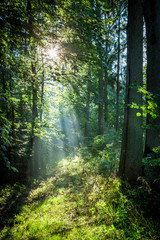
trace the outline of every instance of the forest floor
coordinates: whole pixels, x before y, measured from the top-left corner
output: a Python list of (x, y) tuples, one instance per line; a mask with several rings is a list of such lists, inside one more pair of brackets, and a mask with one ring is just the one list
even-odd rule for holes
[[(1, 213), (0, 219), (1, 227), (0, 239), (24, 240), (28, 239), (36, 240), (40, 239), (45, 240), (55, 239), (53, 240), (71, 239), (76, 240), (83, 239), (94, 240), (117, 239), (139, 239), (143, 240), (152, 239), (159, 239), (160, 233), (159, 223), (154, 222), (153, 219), (145, 217), (143, 212), (133, 198), (137, 191), (126, 186), (126, 190), (122, 191), (121, 181), (116, 178), (114, 173), (110, 173), (107, 177), (103, 172), (99, 171), (97, 165), (92, 161), (88, 162), (83, 160), (79, 155), (74, 157), (65, 159), (59, 162), (53, 172), (51, 171), (49, 177), (45, 180), (34, 181), (31, 188), (21, 184), (16, 184), (13, 186), (7, 185), (1, 191), (0, 201)], [(146, 187), (144, 191), (149, 191)], [(142, 186), (140, 191), (142, 191)]]

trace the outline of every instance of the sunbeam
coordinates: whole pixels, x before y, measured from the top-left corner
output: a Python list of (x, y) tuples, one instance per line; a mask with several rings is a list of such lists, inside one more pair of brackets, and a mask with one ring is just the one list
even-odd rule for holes
[(59, 83), (55, 83), (50, 85), (46, 86), (46, 92), (44, 97), (47, 104), (47, 110), (43, 112), (43, 117), (44, 121), (49, 123), (47, 127), (44, 127), (43, 148), (41, 145), (41, 153), (43, 150), (43, 156), (45, 156), (45, 164), (48, 165), (48, 164), (53, 166), (56, 162), (68, 156), (72, 153), (76, 154), (76, 152), (80, 145), (81, 137), (80, 129), (78, 119), (73, 109), (70, 102), (65, 99), (66, 95), (65, 93), (66, 89), (63, 85)]

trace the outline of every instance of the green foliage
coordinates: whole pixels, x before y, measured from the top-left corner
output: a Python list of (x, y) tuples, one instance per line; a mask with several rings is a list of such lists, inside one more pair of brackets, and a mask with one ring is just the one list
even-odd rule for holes
[[(158, 94), (154, 94), (141, 87), (133, 85), (129, 87), (136, 88), (137, 88), (137, 91), (141, 93), (143, 95), (145, 102), (146, 103), (141, 106), (134, 103), (134, 101), (131, 105), (130, 103), (130, 107), (136, 109), (140, 109), (140, 112), (142, 109), (143, 115), (145, 118), (147, 115), (148, 114), (154, 119), (159, 117), (159, 106), (160, 96)], [(139, 111), (137, 114), (138, 117), (142, 115), (141, 114)]]
[(106, 176), (108, 176), (114, 172), (116, 172), (118, 168), (119, 163), (120, 151), (120, 132), (116, 132), (115, 129), (108, 129), (108, 127), (105, 131), (105, 135), (97, 135), (89, 145), (88, 147), (84, 147), (80, 149), (80, 152), (85, 160), (90, 162), (91, 165), (95, 167), (98, 171), (98, 173), (102, 173)]
[(15, 200), (14, 197), (18, 197), (20, 195), (24, 194), (25, 189), (26, 191), (26, 186), (22, 184), (17, 184), (19, 183), (12, 185), (14, 186), (7, 185), (1, 189), (0, 194), (0, 204), (1, 208), (3, 208), (7, 207), (7, 205), (11, 199), (14, 200)]
[(143, 163), (146, 165), (154, 167), (152, 166), (160, 166), (160, 158), (155, 158), (154, 160), (153, 155), (152, 155), (150, 156), (149, 156), (143, 159)]
[[(158, 94), (154, 94), (141, 87), (139, 87), (134, 85), (130, 87), (133, 87), (137, 88), (139, 92), (143, 95), (144, 101), (145, 103), (141, 106), (138, 105), (134, 103), (131, 104), (130, 107), (141, 111), (136, 113), (137, 117), (141, 117), (143, 113), (143, 117), (146, 118), (147, 116), (148, 115), (151, 119), (151, 124), (146, 125), (145, 123), (143, 126), (144, 128), (149, 129), (157, 129), (157, 126), (154, 125), (154, 120), (159, 118), (160, 117), (159, 113), (160, 109), (159, 107), (160, 99), (160, 95)], [(151, 166), (159, 166), (160, 159), (159, 158), (160, 148), (158, 145), (157, 147), (152, 149), (153, 153), (148, 155), (147, 157), (143, 159), (143, 163), (146, 165)], [(159, 129), (159, 126), (158, 127)]]
[(10, 163), (7, 156), (7, 148), (11, 146), (10, 135), (11, 130), (11, 126), (10, 122), (3, 116), (0, 116), (0, 154), (1, 162), (2, 160), (9, 169), (11, 168)]
[(32, 202), (44, 199), (45, 198), (52, 192), (53, 192), (54, 188), (54, 178), (52, 177), (50, 178), (46, 181), (40, 181), (40, 184), (39, 181), (34, 182), (33, 186), (34, 185), (35, 186), (30, 192), (27, 198), (29, 202)]
[[(111, 3), (97, 2), (97, 4), (91, 1), (42, 1), (34, 0), (17, 2), (17, 0), (9, 1), (5, 0), (0, 3), (0, 22), (2, 27), (0, 30), (1, 61), (0, 65), (1, 71), (1, 84), (0, 82), (2, 104), (0, 109), (3, 115), (10, 124), (9, 130), (2, 127), (3, 131), (0, 153), (1, 158), (5, 161), (8, 167), (16, 171), (16, 168), (10, 167), (9, 161), (22, 172), (31, 167), (36, 168), (36, 162), (48, 164), (50, 152), (61, 152), (62, 155), (75, 150), (82, 142), (82, 137), (88, 123), (87, 139), (93, 139), (97, 134), (97, 128), (98, 106), (100, 99), (98, 87), (99, 71), (102, 67), (107, 70), (108, 78), (106, 79), (108, 92), (108, 121), (106, 125), (114, 127), (115, 109), (114, 105), (115, 97), (115, 79), (114, 67), (116, 60), (116, 54), (111, 53), (113, 49), (117, 50), (115, 45), (118, 12), (116, 8), (114, 10)], [(93, 140), (92, 151), (96, 154), (104, 149), (106, 144), (103, 139), (98, 138)], [(53, 47), (58, 48), (58, 58), (49, 56), (48, 50)], [(37, 149), (40, 149), (38, 154), (34, 147), (34, 140), (35, 136), (38, 140)], [(6, 134), (8, 143), (2, 144)], [(123, 91), (120, 91), (120, 95), (123, 99)], [(64, 119), (64, 126), (60, 128), (60, 126)], [(99, 158), (106, 153), (100, 153)], [(120, 1), (121, 8), (124, 4)], [(56, 159), (58, 154), (54, 154)], [(8, 133), (12, 128), (12, 132)], [(11, 147), (7, 145), (11, 143)], [(108, 157), (101, 157), (104, 159)]]
[[(142, 109), (143, 113), (143, 116), (146, 117), (148, 113), (152, 118), (153, 119), (159, 118), (159, 107), (160, 95), (156, 94), (154, 94), (141, 87), (137, 87), (139, 92), (142, 93), (143, 96), (145, 100), (145, 104), (141, 106), (136, 105), (138, 104), (132, 103), (131, 108)], [(141, 116), (140, 114), (142, 113), (137, 113), (137, 116)]]
[(101, 151), (105, 146), (105, 136), (103, 135), (97, 135), (93, 140), (91, 147), (91, 151), (98, 153), (100, 149)]

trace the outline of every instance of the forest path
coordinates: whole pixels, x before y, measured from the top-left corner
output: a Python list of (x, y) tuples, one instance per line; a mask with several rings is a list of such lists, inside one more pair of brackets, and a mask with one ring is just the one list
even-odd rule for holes
[[(100, 174), (96, 164), (94, 166), (94, 161), (86, 162), (80, 157), (76, 156), (72, 158), (64, 159), (58, 163), (57, 167), (48, 179), (35, 183), (34, 187), (29, 192), (28, 197), (25, 196), (25, 201), (22, 206), (15, 206), (20, 208), (18, 213), (10, 218), (3, 229), (0, 234), (0, 239), (5, 240), (9, 239), (18, 240), (52, 239), (58, 240), (65, 239), (89, 239), (100, 240), (110, 239), (150, 239), (152, 226), (142, 215), (120, 190), (120, 181), (113, 176), (107, 177), (107, 178)], [(7, 199), (4, 189), (4, 193), (2, 196), (3, 201), (7, 203)], [(148, 238), (142, 238), (142, 236), (147, 235), (148, 231)], [(24, 184), (22, 187), (25, 188)]]

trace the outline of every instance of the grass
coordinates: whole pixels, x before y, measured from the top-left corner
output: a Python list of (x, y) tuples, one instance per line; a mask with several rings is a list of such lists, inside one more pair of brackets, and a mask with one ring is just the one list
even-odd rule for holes
[(16, 240), (34, 240), (38, 239), (47, 240), (51, 239), (56, 240), (71, 239), (75, 240), (86, 239), (90, 240), (123, 239), (138, 239), (142, 240), (153, 239), (159, 239), (160, 231), (153, 221), (144, 217), (141, 211), (121, 190), (121, 182), (113, 174), (109, 177), (105, 177), (98, 169), (98, 165), (93, 164), (94, 161), (86, 162), (79, 156), (65, 159), (58, 163), (56, 173), (54, 168), (54, 175), (40, 182), (36, 181), (30, 191), (23, 185), (16, 185), (12, 187), (8, 186), (2, 189), (0, 202), (1, 206), (1, 211), (5, 212), (9, 207), (8, 203), (21, 195), (21, 201), (15, 205), (17, 209), (16, 214), (4, 217), (3, 222), (3, 227), (0, 234), (0, 239), (5, 240), (9, 239)]

